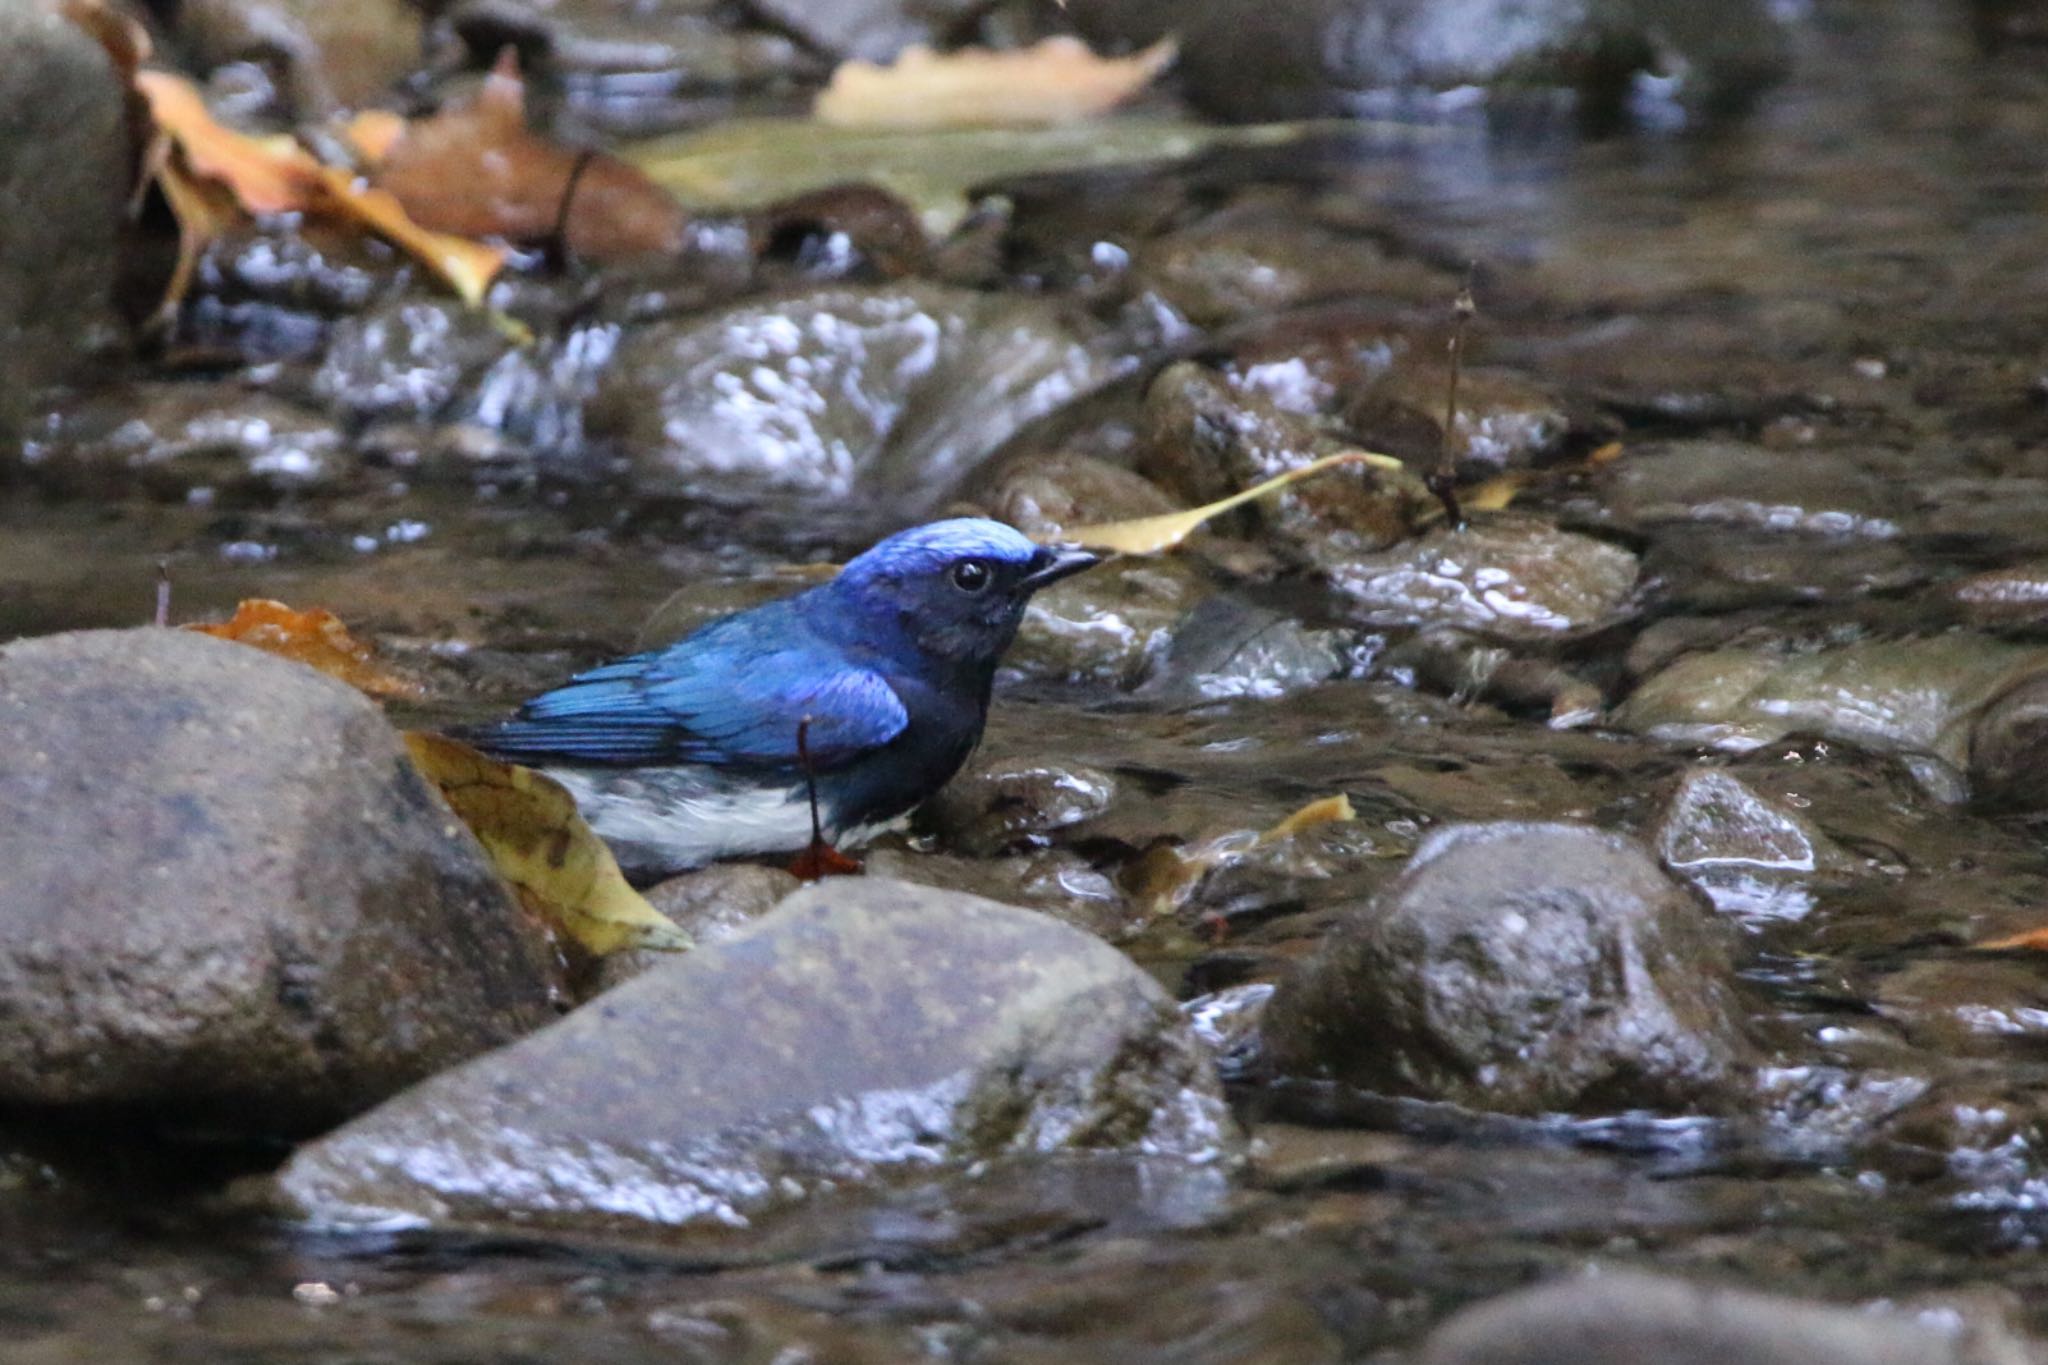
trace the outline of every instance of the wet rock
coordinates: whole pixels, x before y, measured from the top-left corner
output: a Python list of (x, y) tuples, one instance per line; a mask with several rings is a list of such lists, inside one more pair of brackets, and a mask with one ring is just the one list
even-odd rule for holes
[(1795, 734), (1807, 734), (1901, 757), (1931, 794), (1948, 802), (1965, 799), (1975, 778), (1991, 798), (2039, 805), (2040, 793), (2016, 775), (2029, 769), (2041, 738), (2037, 701), (2048, 653), (1965, 633), (1916, 640), (1866, 641), (1814, 652), (1788, 653), (1770, 649), (1723, 649), (1682, 656), (1644, 682), (1614, 715), (1620, 725), (1658, 739), (1744, 752)]
[(1657, 821), (1654, 841), (1665, 866), (1700, 889), (1721, 911), (1764, 919), (1801, 919), (1813, 906), (1808, 882), (1821, 873), (1838, 874), (1849, 869), (1851, 861), (1821, 832), (1800, 815), (1759, 795), (1734, 775), (1720, 769), (1695, 769), (1684, 774)]
[(23, 207), (0, 222), (0, 351), (8, 360), (0, 370), (0, 441), (16, 435), (34, 388), (72, 373), (96, 347), (115, 340), (109, 292), (117, 272), (124, 199), (133, 176), (129, 122), (120, 81), (101, 46), (49, 6), (16, 3), (0, 6), (0, 51), (7, 52), (0, 88), (0, 189), (7, 203)]
[(2048, 677), (2033, 676), (1995, 698), (1976, 719), (1970, 729), (1968, 765), (1972, 794), (1981, 804), (2027, 810), (2039, 809), (2044, 799), (2041, 776), (2048, 763)]
[(318, 1223), (394, 1222), (558, 1228), (740, 1227), (819, 1188), (869, 1180), (891, 1170), (1059, 1151), (1133, 1150), (1200, 1161), (1226, 1154), (1234, 1143), (1207, 1059), (1158, 987), (1108, 945), (1035, 913), (970, 897), (870, 879), (840, 878), (798, 892), (738, 939), (697, 950), (622, 987), (529, 1039), (430, 1081), (301, 1150), (277, 1177), (284, 1203)]
[(1769, 83), (1783, 61), (1783, 34), (1764, 4), (1743, 0), (1711, 17), (1678, 0), (1555, 0), (1534, 4), (1497, 0), (1452, 8), (1422, 0), (1313, 0), (1276, 10), (1245, 0), (1216, 0), (1196, 7), (1170, 0), (1074, 0), (1070, 10), (1084, 33), (1098, 42), (1140, 45), (1172, 32), (1180, 39), (1179, 73), (1190, 98), (1209, 112), (1240, 119), (1383, 114), (1403, 108), (1402, 99), (1478, 86), (1504, 91), (1546, 87), (1573, 89), (1602, 111), (1629, 103), (1632, 92), (1675, 86), (1686, 103), (1711, 104), (1743, 99)]
[(48, 417), (23, 449), (24, 462), (41, 485), (66, 492), (112, 494), (138, 490), (161, 497), (185, 498), (198, 489), (233, 495), (268, 495), (334, 486), (350, 466), (341, 435), (327, 419), (283, 400), (234, 387), (198, 384), (153, 383), (99, 391)]
[(794, 267), (802, 278), (817, 281), (846, 278), (898, 278), (920, 271), (930, 253), (930, 245), (916, 211), (901, 198), (876, 186), (857, 182), (826, 186), (777, 201), (751, 215), (750, 236), (755, 256)]
[(1778, 451), (1723, 439), (1667, 443), (1629, 452), (1602, 472), (1601, 494), (1617, 523), (1636, 529), (1687, 521), (1762, 530), (1886, 539), (1897, 536), (1909, 510), (1902, 482), (1893, 477), (1874, 477), (1871, 468), (1844, 455), (1812, 451)]
[[(1145, 396), (1154, 431), (1140, 469), (1190, 505), (1207, 503), (1350, 447), (1302, 418), (1217, 373), (1188, 361), (1163, 369)], [(1243, 514), (1258, 526), (1260, 535), (1311, 563), (1326, 566), (1390, 546), (1410, 532), (1416, 511), (1431, 502), (1418, 480), (1362, 467), (1334, 470), (1257, 502)]]
[(1358, 670), (1370, 656), (1371, 646), (1353, 632), (1312, 628), (1272, 610), (1222, 595), (1201, 600), (1173, 632), (1165, 659), (1137, 692), (1149, 702), (1184, 705), (1238, 698), (1272, 700)]
[(1539, 641), (1585, 631), (1610, 623), (1621, 615), (1638, 578), (1638, 560), (1626, 549), (1528, 517), (1505, 515), (1479, 519), (1458, 530), (1440, 527), (1379, 552), (1327, 559), (1322, 563), (1333, 588), (1351, 600), (1351, 615), (1375, 626), (1452, 626), (1511, 642)]
[(1599, 718), (1604, 700), (1600, 689), (1552, 660), (1518, 654), (1513, 649), (1451, 627), (1430, 627), (1387, 650), (1375, 663), (1375, 673), (1404, 684), (1462, 700), (1479, 699), (1515, 712), (1532, 712), (1543, 717), (1553, 729), (1577, 728)]
[(1916, 1317), (1812, 1303), (1745, 1290), (1703, 1285), (1605, 1268), (1595, 1277), (1552, 1283), (1493, 1299), (1459, 1312), (1432, 1333), (1417, 1356), (1419, 1365), (1586, 1365), (1590, 1362), (1629, 1362), (1634, 1365), (1998, 1365), (2026, 1365), (2030, 1350), (1995, 1324), (1971, 1324), (1959, 1331), (1935, 1330)]
[(1123, 900), (1113, 880), (1072, 850), (1057, 848), (1034, 850), (1010, 857), (974, 858), (882, 847), (863, 853), (867, 875), (1004, 901), (1042, 912), (1103, 939), (1117, 941), (1128, 923)]
[[(1455, 442), (1457, 476), (1468, 481), (1486, 478), (1508, 469), (1531, 466), (1554, 454), (1573, 430), (1574, 422), (1561, 399), (1544, 386), (1515, 372), (1489, 367), (1471, 367), (1460, 372)], [(1393, 367), (1344, 406), (1343, 422), (1366, 448), (1397, 456), (1425, 474), (1437, 463), (1443, 448), (1443, 418), (1448, 388), (1448, 372), (1442, 365), (1411, 360)]]
[(426, 418), (439, 415), (513, 346), (485, 312), (446, 298), (402, 297), (388, 301), (363, 314), (343, 320), (334, 327), (326, 354), (312, 382), (314, 393), (338, 413), (351, 418)]
[(176, 630), (92, 631), (17, 642), (0, 650), (0, 742), (13, 757), (0, 776), (0, 798), (12, 814), (0, 836), (0, 1104), (55, 1106), (139, 1106), (244, 1133), (304, 1132), (357, 1112), (416, 1080), (526, 1032), (550, 1017), (552, 955), (541, 932), (518, 911), (473, 839), (416, 773), (379, 709), (349, 687), (256, 650)]
[(1942, 595), (1969, 623), (1988, 626), (2033, 625), (2048, 619), (2048, 561), (2035, 560), (1977, 573), (1943, 586)]
[(1034, 678), (1105, 684), (1124, 689), (1135, 687), (1153, 673), (1168, 650), (1179, 622), (1211, 591), (1200, 571), (1182, 560), (1169, 558), (1122, 558), (1059, 583), (1036, 595), (1027, 609), (1016, 640), (1004, 659), (1003, 668)]
[(1131, 264), (1129, 288), (1158, 298), (1196, 327), (1215, 328), (1267, 316), (1328, 298), (1372, 292), (1387, 283), (1385, 276), (1394, 273), (1383, 251), (1368, 238), (1338, 234), (1306, 218), (1297, 203), (1254, 192), (1240, 195), (1235, 203), (1189, 227), (1155, 236), (1139, 245)]
[(784, 33), (739, 25), (701, 0), (651, 0), (647, 3), (620, 3), (616, 0), (460, 0), (445, 7), (445, 23), (468, 50), (473, 66), (486, 69), (506, 45), (518, 50), (523, 69), (546, 72), (559, 86), (560, 97), (578, 121), (617, 136), (670, 130), (715, 113), (728, 113), (731, 94), (824, 75), (826, 67)]
[(974, 759), (923, 807), (920, 818), (951, 849), (979, 858), (1043, 842), (1048, 833), (1098, 816), (1114, 802), (1117, 784), (1109, 774), (1086, 766), (1055, 761)]
[(726, 498), (791, 493), (826, 499), (860, 498), (889, 508), (897, 519), (927, 511), (951, 485), (1027, 422), (1100, 385), (1129, 365), (1089, 329), (1070, 322), (1049, 303), (915, 284), (867, 288), (838, 287), (647, 328), (626, 339), (594, 398), (588, 418), (591, 435), (615, 442), (631, 461), (635, 479), (647, 491)]
[(967, 496), (986, 509), (987, 514), (1035, 537), (1056, 538), (1068, 527), (1150, 517), (1181, 510), (1178, 504), (1154, 483), (1134, 471), (1091, 456), (1065, 451), (1057, 451), (1006, 470), (984, 490), (969, 490)]
[(747, 0), (747, 6), (776, 28), (793, 33), (813, 49), (838, 59), (855, 58), (887, 63), (909, 44), (939, 45), (956, 36), (986, 5), (980, 0), (850, 0), (822, 5), (800, 0)]
[(1735, 1011), (1727, 951), (1709, 930), (1706, 909), (1628, 839), (1580, 826), (1503, 823), (1451, 827), (1428, 838), (1393, 886), (1335, 928), (1313, 961), (1277, 991), (1264, 1023), (1269, 1058), (1282, 1074), (1331, 1076), (1362, 1088), (1512, 1113), (1603, 1112), (1629, 1108), (1684, 1109), (1725, 1105), (1748, 1056)]
[(341, 5), (324, 0), (183, 0), (173, 9), (172, 40), (191, 68), (203, 74), (233, 63), (246, 63), (263, 70), (281, 102), (275, 112), (284, 122), (312, 121), (375, 101), (422, 62), (422, 30), (419, 10), (401, 0), (354, 0)]

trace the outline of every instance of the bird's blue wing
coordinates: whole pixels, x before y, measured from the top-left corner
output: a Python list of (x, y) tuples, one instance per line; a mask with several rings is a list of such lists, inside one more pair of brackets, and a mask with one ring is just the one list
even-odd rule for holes
[(763, 647), (749, 632), (703, 632), (668, 650), (639, 655), (593, 669), (526, 703), (516, 715), (475, 736), (481, 748), (516, 761), (547, 759), (602, 764), (700, 763), (713, 765), (799, 767), (798, 727), (809, 718), (806, 741), (814, 769), (828, 771), (894, 739), (909, 723), (902, 700), (882, 675), (850, 664), (824, 647), (802, 644)]

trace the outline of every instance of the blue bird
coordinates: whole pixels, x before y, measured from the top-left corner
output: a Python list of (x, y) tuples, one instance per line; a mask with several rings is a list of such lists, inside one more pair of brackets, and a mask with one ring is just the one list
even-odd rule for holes
[(1034, 592), (1098, 562), (1078, 549), (1041, 547), (1001, 522), (963, 517), (920, 526), (884, 539), (816, 588), (708, 623), (671, 646), (598, 666), (525, 703), (514, 715), (466, 736), (487, 754), (542, 770), (563, 785), (631, 877), (642, 880), (728, 857), (801, 850), (812, 842), (810, 789), (814, 782), (823, 835), (836, 846), (853, 847), (898, 822), (952, 777), (980, 741), (997, 666)]

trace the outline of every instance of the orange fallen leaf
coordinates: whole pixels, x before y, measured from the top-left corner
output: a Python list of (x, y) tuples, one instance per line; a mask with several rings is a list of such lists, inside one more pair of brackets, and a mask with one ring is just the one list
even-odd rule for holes
[[(225, 187), (241, 210), (254, 215), (306, 212), (352, 221), (395, 243), (435, 272), (472, 306), (480, 305), (490, 284), (507, 259), (504, 249), (420, 227), (393, 196), (361, 183), (345, 171), (324, 166), (290, 137), (254, 138), (216, 123), (193, 83), (166, 71), (139, 71), (134, 78), (158, 127), (171, 141), (175, 154), (160, 163), (157, 178), (180, 221), (182, 257), (192, 258), (223, 225), (212, 205), (200, 206), (192, 182)], [(167, 306), (176, 307), (189, 267), (167, 294)], [(170, 183), (181, 173), (187, 184)]]
[(312, 206), (323, 193), (318, 162), (290, 137), (253, 138), (215, 122), (198, 89), (189, 80), (169, 72), (146, 70), (136, 73), (135, 84), (147, 101), (157, 126), (173, 140), (193, 175), (225, 185), (248, 213), (262, 215), (302, 211)]
[(321, 609), (300, 612), (272, 599), (244, 599), (229, 622), (214, 624), (189, 624), (182, 628), (251, 646), (305, 664), (377, 697), (414, 698), (424, 694), (417, 682), (393, 674), (377, 662), (372, 647), (354, 638), (331, 612)]
[(1971, 945), (1976, 951), (2031, 951), (2048, 952), (2048, 928), (2042, 928), (1999, 939)]
[(436, 734), (414, 731), (403, 736), (414, 763), (438, 789), (490, 855), (500, 875), (511, 884), (529, 910), (593, 954), (605, 955), (628, 947), (684, 951), (693, 945), (688, 934), (645, 900), (626, 881), (608, 847), (582, 818), (567, 790), (535, 770), (501, 763), (458, 741)]
[(877, 129), (923, 129), (980, 126), (1046, 125), (1081, 120), (1103, 113), (1137, 95), (1172, 63), (1177, 49), (1169, 38), (1126, 58), (1101, 58), (1076, 38), (1055, 35), (1025, 49), (1002, 51), (969, 48), (938, 55), (922, 45), (907, 47), (889, 67), (854, 59), (841, 64), (812, 106), (815, 119), (839, 127)]
[(393, 132), (387, 124), (357, 122), (358, 146), (374, 164), (374, 185), (392, 194), (414, 222), (425, 228), (469, 238), (496, 237), (527, 244), (549, 242), (560, 233), (568, 250), (587, 260), (604, 261), (679, 251), (688, 218), (680, 203), (635, 167), (609, 154), (573, 150), (529, 132), (524, 113), (524, 88), (513, 48), (507, 48), (475, 99)]

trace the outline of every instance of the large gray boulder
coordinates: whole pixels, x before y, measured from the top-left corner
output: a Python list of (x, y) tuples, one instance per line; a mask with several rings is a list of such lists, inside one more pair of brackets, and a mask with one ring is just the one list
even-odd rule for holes
[(347, 685), (248, 647), (171, 629), (83, 632), (15, 642), (0, 652), (0, 926), (0, 1106), (123, 1107), (255, 1134), (311, 1131), (366, 1108), (416, 1080), (514, 1038), (551, 1018), (552, 956), (543, 935), (514, 904), (473, 838), (417, 773), (378, 708)]
[(780, 1204), (899, 1168), (922, 1168), (1023, 1154), (1108, 1150), (1203, 1161), (1231, 1151), (1234, 1139), (1206, 1056), (1163, 991), (1112, 947), (1043, 915), (960, 894), (869, 878), (828, 880), (795, 894), (741, 935), (650, 970), (530, 1038), (425, 1083), (300, 1150), (276, 1178), (284, 1206), (319, 1224), (404, 1223), (590, 1231), (743, 1226)]
[(98, 44), (39, 0), (0, 0), (0, 178), (0, 282), (0, 441), (13, 440), (34, 387), (70, 373), (90, 350), (113, 336), (109, 296), (118, 261), (117, 240), (133, 174), (124, 90), (111, 62)]
[(1748, 1051), (1736, 1016), (1727, 948), (1710, 928), (1711, 910), (1631, 840), (1583, 826), (1505, 823), (1449, 827), (1424, 842), (1398, 880), (1336, 928), (1304, 970), (1281, 985), (1263, 1022), (1271, 1062), (1285, 1074), (1329, 1076), (1371, 1090), (1521, 1114), (1722, 1107), (1739, 1093)]

